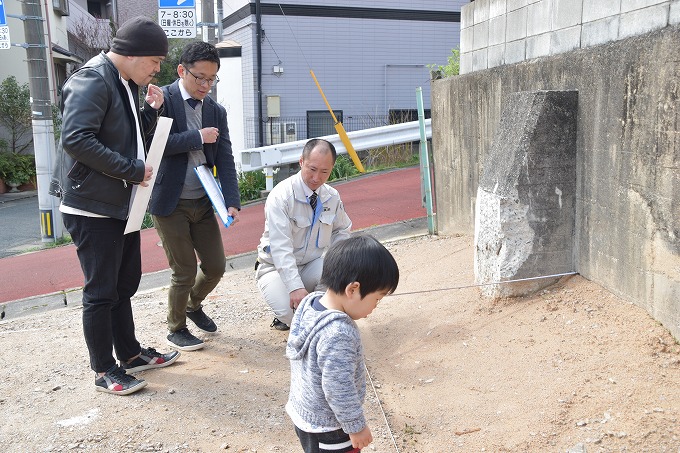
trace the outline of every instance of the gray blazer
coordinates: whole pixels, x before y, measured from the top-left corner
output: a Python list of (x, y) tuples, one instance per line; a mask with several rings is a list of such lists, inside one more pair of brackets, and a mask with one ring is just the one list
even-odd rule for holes
[(238, 182), (229, 134), (226, 109), (207, 96), (202, 103), (202, 127), (217, 127), (221, 133), (217, 143), (202, 144), (200, 135), (194, 130), (188, 130), (184, 104), (185, 102), (180, 91), (178, 79), (170, 85), (162, 87), (164, 95), (164, 110), (162, 115), (173, 119), (169, 137), (157, 174), (149, 206), (149, 212), (154, 215), (166, 216), (172, 213), (177, 205), (183, 188), (188, 162), (188, 151), (203, 149), (208, 167), (216, 167), (219, 181), (226, 206), (241, 209)]

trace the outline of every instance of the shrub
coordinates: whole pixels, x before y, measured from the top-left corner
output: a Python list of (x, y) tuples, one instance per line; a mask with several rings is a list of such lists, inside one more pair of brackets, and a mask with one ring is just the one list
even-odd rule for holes
[(153, 219), (150, 213), (146, 212), (142, 222), (141, 229), (143, 229), (154, 228), (155, 224), (154, 225)]
[(0, 153), (0, 177), (3, 181), (21, 184), (34, 180), (36, 176), (35, 159), (33, 155), (24, 155), (9, 153)]
[(451, 50), (451, 55), (448, 57), (446, 65), (441, 65), (433, 64), (427, 65), (433, 75), (433, 79), (444, 77), (448, 77), (460, 74), (459, 73), (460, 65), (460, 51), (457, 47)]
[(262, 171), (253, 171), (251, 172), (241, 172), (238, 176), (238, 183), (240, 194), (240, 198), (242, 203), (253, 200), (260, 199), (261, 191), (266, 188), (265, 176)]
[(340, 179), (346, 179), (352, 176), (359, 174), (359, 170), (355, 166), (352, 160), (349, 156), (345, 155), (338, 155), (334, 166), (328, 181), (332, 181)]
[(366, 166), (373, 169), (378, 169), (403, 166), (404, 165), (412, 165), (418, 162), (417, 145), (414, 143), (404, 143), (400, 144), (395, 144), (367, 150)]

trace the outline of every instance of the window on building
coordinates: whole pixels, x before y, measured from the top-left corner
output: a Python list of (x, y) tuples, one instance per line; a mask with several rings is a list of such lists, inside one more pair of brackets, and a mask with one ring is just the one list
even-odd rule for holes
[(53, 9), (58, 15), (63, 16), (68, 16), (69, 14), (69, 5), (68, 0), (52, 0), (53, 8)]
[[(407, 122), (418, 121), (418, 113), (417, 109), (389, 109), (389, 124), (398, 124)], [(425, 119), (431, 118), (431, 113), (430, 109), (424, 109), (424, 115)]]
[(97, 1), (88, 1), (87, 4), (87, 8), (89, 13), (93, 16), (97, 18), (101, 18), (104, 17), (103, 12), (103, 6), (101, 2)]
[[(336, 134), (333, 118), (328, 110), (312, 110), (307, 112), (306, 116), (307, 126), (307, 138), (314, 138), (329, 135)], [(338, 121), (343, 122), (343, 112), (339, 110), (334, 110), (333, 112)]]

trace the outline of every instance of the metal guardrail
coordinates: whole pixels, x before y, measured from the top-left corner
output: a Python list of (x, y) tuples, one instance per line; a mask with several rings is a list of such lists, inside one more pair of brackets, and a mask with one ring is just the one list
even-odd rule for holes
[[(270, 182), (270, 174), (272, 169), (279, 166), (298, 162), (303, 148), (308, 139), (248, 149), (241, 152), (242, 164), (242, 172), (266, 169), (267, 177), (267, 189), (271, 191)], [(347, 133), (356, 152), (383, 146), (420, 141), (419, 121), (409, 122), (350, 132)], [(321, 137), (334, 145), (338, 154), (348, 153), (338, 134)], [(426, 138), (431, 138), (431, 119), (425, 119)]]

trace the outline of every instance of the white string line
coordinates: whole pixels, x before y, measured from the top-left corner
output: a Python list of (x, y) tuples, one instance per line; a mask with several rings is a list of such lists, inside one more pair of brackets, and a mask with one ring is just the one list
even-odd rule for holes
[(380, 398), (377, 393), (377, 391), (373, 383), (373, 381), (369, 371), (365, 363), (364, 362), (364, 367), (375, 396), (379, 407), (383, 417), (388, 431), (394, 447), (396, 452), (399, 453), (399, 450), (397, 444), (390, 426), (385, 412), (381, 403)]
[(391, 294), (390, 297), (394, 296), (409, 295), (423, 293), (452, 290), (469, 288), (493, 285), (497, 285), (511, 283), (534, 280), (552, 278), (578, 274), (578, 272), (566, 272), (568, 273), (563, 273), (541, 276), (501, 281), (486, 283), (475, 284), (451, 287), (431, 289), (418, 291), (395, 293)]

